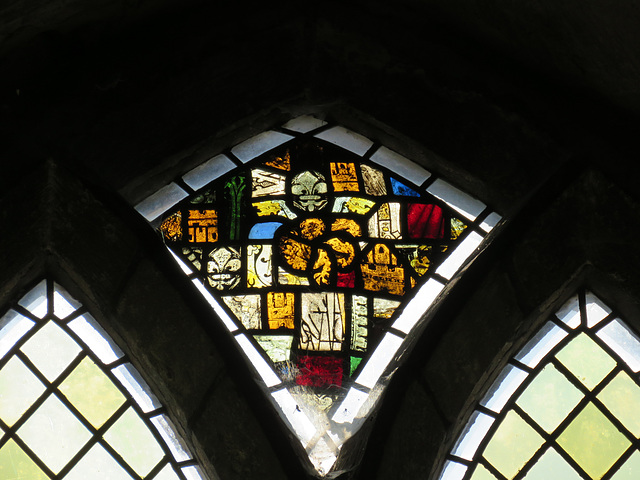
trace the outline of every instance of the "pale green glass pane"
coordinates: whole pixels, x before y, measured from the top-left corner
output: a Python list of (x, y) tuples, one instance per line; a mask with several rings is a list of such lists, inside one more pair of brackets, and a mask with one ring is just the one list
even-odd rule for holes
[(54, 473), (58, 473), (89, 439), (91, 434), (76, 418), (53, 394), (46, 400), (17, 432), (19, 436)]
[(276, 363), (289, 360), (293, 340), (293, 336), (286, 335), (275, 336), (277, 335), (254, 335), (254, 337), (258, 343), (267, 354), (272, 361)]
[(114, 384), (92, 360), (86, 357), (61, 384), (59, 389), (91, 424), (97, 429), (103, 425), (124, 402), (125, 398)]
[(581, 480), (580, 476), (562, 457), (555, 449), (549, 448), (530, 470), (524, 478), (524, 480)]
[(543, 438), (534, 430), (515, 412), (511, 409), (506, 415), (486, 447), (483, 456), (500, 472), (509, 479), (514, 477), (534, 454), (544, 442)]
[(151, 471), (164, 456), (164, 452), (147, 426), (138, 415), (133, 408), (129, 408), (104, 435), (105, 440), (110, 444), (137, 473), (143, 477)]
[(479, 464), (475, 470), (470, 480), (496, 480), (498, 479), (483, 466), (484, 465)]
[(0, 478), (3, 480), (49, 480), (49, 478), (27, 455), (13, 440), (9, 440), (0, 450)]
[(18, 358), (14, 356), (7, 363), (0, 371), (0, 417), (4, 422), (10, 426), (14, 424), (45, 390), (45, 387)]
[(640, 438), (640, 387), (624, 372), (620, 372), (597, 396), (604, 404), (624, 425), (636, 438)]
[(64, 478), (64, 480), (131, 480), (131, 476), (122, 468), (100, 444), (95, 444)]
[(640, 453), (636, 450), (627, 460), (613, 476), (610, 480), (637, 480), (640, 476)]
[(549, 364), (539, 372), (535, 378), (518, 399), (516, 403), (548, 433), (552, 433), (573, 409), (583, 397), (582, 393), (574, 386), (553, 365)]
[(171, 466), (171, 465), (167, 464), (159, 473), (153, 480), (180, 480), (179, 478)]
[(630, 445), (629, 440), (621, 434), (593, 403), (589, 403), (584, 409), (565, 430), (558, 438), (557, 443), (594, 479), (600, 479)]
[(55, 323), (51, 321), (44, 326), (28, 341), (20, 348), (49, 381), (54, 381), (60, 374), (71, 362), (81, 350), (77, 343)]
[(581, 333), (560, 351), (556, 356), (585, 386), (591, 390), (600, 383), (605, 376), (615, 367), (616, 361), (610, 356), (587, 335), (585, 333)]

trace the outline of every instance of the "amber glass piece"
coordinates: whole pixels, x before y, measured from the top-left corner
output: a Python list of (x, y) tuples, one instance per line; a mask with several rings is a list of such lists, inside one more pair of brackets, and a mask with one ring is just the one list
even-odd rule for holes
[(366, 254), (366, 262), (361, 265), (362, 275), (364, 283), (364, 289), (372, 291), (387, 291), (391, 294), (398, 295), (403, 295), (405, 286), (405, 275), (404, 268), (400, 265), (396, 256), (392, 253), (387, 245), (383, 244), (377, 244)]
[(508, 479), (512, 479), (530, 459), (544, 442), (543, 438), (514, 411), (510, 410), (505, 416), (485, 448), (483, 455), (490, 463)]
[(596, 396), (636, 438), (640, 438), (640, 388), (626, 372), (621, 372)]
[(301, 350), (322, 351), (341, 351), (345, 325), (345, 308), (344, 295), (340, 293), (302, 293), (301, 327), (299, 345)]
[(327, 252), (324, 248), (319, 248), (316, 253), (317, 257), (315, 262), (313, 265), (313, 278), (318, 285), (329, 285), (330, 281), (331, 269), (331, 260)]
[(558, 444), (594, 479), (600, 479), (627, 449), (631, 444), (627, 438), (621, 433), (615, 427), (593, 403), (589, 403), (583, 410), (560, 435), (557, 440)]
[(355, 164), (343, 162), (338, 163), (330, 162), (330, 169), (334, 190), (335, 191), (359, 191), (358, 181)]
[(328, 240), (325, 243), (331, 247), (335, 255), (338, 266), (343, 269), (351, 265), (355, 257), (355, 247), (351, 243), (338, 238), (332, 238)]
[(345, 231), (357, 238), (362, 235), (362, 230), (359, 224), (355, 220), (349, 219), (341, 218), (337, 219), (332, 223), (331, 228), (332, 231)]
[(114, 384), (95, 363), (86, 357), (60, 385), (60, 390), (65, 396), (96, 429), (102, 426), (124, 402), (125, 398), (120, 391)]
[(293, 270), (301, 272), (306, 271), (311, 255), (311, 248), (307, 245), (300, 242), (294, 237), (283, 236), (280, 241), (280, 251), (282, 256), (285, 261)]
[(274, 168), (286, 171), (289, 171), (291, 167), (291, 162), (290, 153), (288, 148), (283, 156), (275, 156), (270, 160), (265, 162), (265, 166), (270, 166)]
[(177, 241), (182, 239), (182, 224), (181, 226), (182, 217), (181, 212), (177, 212), (164, 220), (161, 224), (159, 228), (163, 235), (165, 239), (172, 241)]
[(267, 310), (269, 326), (270, 329), (277, 329), (279, 328), (294, 329), (294, 312), (295, 296), (293, 293), (277, 292), (269, 292), (267, 295)]
[(312, 240), (320, 236), (324, 233), (326, 228), (324, 222), (317, 218), (310, 218), (303, 220), (300, 224), (300, 234), (303, 239), (308, 240)]
[(600, 347), (585, 333), (581, 333), (559, 352), (556, 356), (585, 386), (591, 390), (601, 382), (604, 378), (616, 365), (616, 361), (611, 357)]
[(561, 373), (552, 365), (548, 364), (538, 374), (518, 399), (516, 403), (535, 421), (548, 433), (552, 433), (573, 409), (583, 397), (582, 393)]
[(27, 455), (13, 440), (9, 440), (0, 450), (0, 478), (8, 480), (49, 480), (49, 478)]
[(218, 215), (216, 210), (189, 210), (187, 222), (189, 236), (188, 241), (192, 243), (213, 243), (218, 241)]

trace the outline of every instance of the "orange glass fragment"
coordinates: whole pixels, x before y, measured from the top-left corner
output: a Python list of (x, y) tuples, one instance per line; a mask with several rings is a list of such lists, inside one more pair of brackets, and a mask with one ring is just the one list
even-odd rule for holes
[(389, 247), (383, 244), (377, 244), (366, 254), (366, 262), (361, 265), (362, 274), (364, 283), (364, 288), (371, 291), (381, 291), (385, 290), (394, 295), (403, 295), (405, 287), (405, 272), (403, 267), (399, 264), (396, 256), (390, 251)]
[(273, 292), (269, 292), (267, 295), (267, 309), (269, 328), (274, 329), (282, 328), (293, 329), (294, 327), (294, 310), (295, 296), (293, 293)]
[(360, 226), (356, 221), (352, 219), (341, 218), (334, 221), (331, 227), (331, 231), (345, 231), (349, 233), (355, 237), (360, 237), (362, 234), (362, 230)]
[(189, 242), (194, 243), (212, 243), (218, 241), (218, 218), (216, 210), (189, 210), (188, 220)]
[(330, 162), (330, 168), (334, 189), (334, 191), (359, 191), (359, 187), (355, 164), (343, 162), (338, 163)]
[(159, 227), (165, 239), (173, 241), (182, 240), (182, 230), (181, 221), (182, 217), (181, 212), (178, 212), (165, 219)]
[(325, 229), (325, 225), (323, 221), (319, 219), (315, 218), (304, 219), (300, 224), (300, 230), (302, 238), (308, 240), (312, 240), (318, 237), (324, 233)]
[(292, 269), (298, 271), (306, 271), (311, 255), (311, 248), (307, 245), (300, 242), (294, 237), (283, 236), (281, 239), (280, 244), (281, 253), (283, 258)]
[(338, 238), (332, 238), (324, 242), (331, 246), (335, 254), (337, 263), (339, 267), (344, 269), (350, 265), (353, 261), (355, 257), (355, 250), (354, 246), (350, 243), (342, 240)]

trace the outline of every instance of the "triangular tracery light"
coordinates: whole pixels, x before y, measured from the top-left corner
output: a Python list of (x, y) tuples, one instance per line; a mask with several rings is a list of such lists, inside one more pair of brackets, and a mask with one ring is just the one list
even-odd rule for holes
[(307, 452), (318, 476), (329, 474), (345, 441), (358, 430), (379, 398), (407, 346), (407, 339), (422, 329), (421, 319), (463, 264), (472, 257), (501, 217), (483, 204), (404, 157), (360, 135), (311, 116), (301, 116), (274, 130), (264, 132), (203, 163), (137, 205), (136, 209), (154, 225), (179, 264), (222, 321), (257, 372), (257, 378)]
[(0, 479), (63, 480), (109, 479), (117, 480), (207, 480), (191, 455), (156, 397), (126, 356), (84, 307), (55, 282), (43, 280), (27, 294), (0, 319)]
[(611, 309), (590, 292), (583, 292), (571, 298), (509, 362), (489, 389), (468, 421), (444, 465), (438, 480), (555, 480), (602, 479), (619, 480), (640, 478), (640, 375), (640, 338)]

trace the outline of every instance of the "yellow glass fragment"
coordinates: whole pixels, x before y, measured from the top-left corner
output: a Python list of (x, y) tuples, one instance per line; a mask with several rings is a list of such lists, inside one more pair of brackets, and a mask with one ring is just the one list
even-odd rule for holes
[(559, 352), (556, 356), (585, 386), (591, 390), (599, 384), (616, 365), (616, 361), (610, 356), (600, 347), (585, 333), (581, 333)]
[(189, 215), (187, 220), (189, 237), (189, 242), (194, 243), (212, 243), (218, 241), (218, 216), (216, 210), (188, 210)]
[(282, 211), (282, 207), (280, 203), (273, 201), (264, 201), (262, 202), (253, 203), (253, 207), (257, 209), (258, 216), (262, 216), (277, 215)]
[(306, 240), (312, 240), (318, 237), (324, 233), (326, 228), (324, 223), (322, 220), (315, 218), (304, 219), (300, 224), (300, 230), (302, 238)]
[(8, 480), (49, 480), (49, 478), (27, 455), (13, 440), (9, 440), (0, 450), (0, 478)]
[(559, 436), (557, 442), (593, 479), (600, 479), (627, 449), (632, 443), (621, 433), (615, 427), (593, 403), (589, 403), (583, 410)]
[(366, 254), (366, 262), (361, 265), (362, 274), (364, 283), (364, 289), (372, 291), (387, 291), (392, 294), (397, 295), (403, 295), (405, 286), (405, 275), (404, 268), (399, 264), (396, 256), (390, 251), (389, 247), (383, 244), (377, 244)]
[(316, 261), (313, 266), (313, 277), (318, 285), (329, 285), (330, 281), (331, 267), (331, 261), (326, 250), (321, 248), (320, 247), (317, 251), (318, 256)]
[(172, 241), (182, 240), (182, 228), (181, 223), (182, 217), (181, 212), (177, 212), (164, 220), (159, 227), (162, 232), (165, 239)]
[(345, 203), (345, 206), (349, 212), (362, 215), (367, 213), (376, 203), (372, 201), (367, 199), (361, 198), (353, 197)]
[(355, 164), (353, 163), (342, 162), (338, 163), (330, 162), (330, 169), (334, 190), (335, 191), (359, 191), (358, 181)]
[(288, 265), (293, 269), (299, 271), (306, 271), (311, 255), (311, 248), (307, 245), (300, 242), (293, 237), (285, 237), (287, 236), (281, 238), (280, 247), (282, 256)]
[(626, 372), (621, 372), (596, 396), (624, 425), (636, 438), (640, 438), (640, 388)]
[(345, 231), (355, 237), (360, 237), (362, 234), (362, 230), (359, 224), (355, 220), (351, 219), (340, 218), (340, 219), (335, 220), (331, 226), (331, 231)]
[(348, 267), (352, 263), (355, 258), (355, 250), (354, 246), (350, 243), (342, 240), (338, 238), (332, 238), (326, 241), (325, 243), (331, 246), (334, 252), (339, 267), (344, 268)]
[(276, 157), (272, 160), (264, 162), (266, 166), (270, 166), (281, 170), (288, 171), (290, 170), (290, 153), (288, 149), (283, 157)]
[(478, 464), (470, 480), (497, 480), (495, 476), (486, 469), (483, 465), (479, 464)]
[(543, 438), (534, 430), (514, 411), (510, 410), (504, 418), (483, 452), (483, 456), (499, 471), (508, 479), (512, 479), (532, 457), (544, 442)]
[(467, 225), (463, 223), (463, 222), (456, 218), (452, 218), (451, 221), (451, 238), (452, 240), (456, 240), (464, 231), (467, 227)]
[(267, 295), (267, 314), (270, 329), (286, 328), (289, 329), (294, 329), (294, 310), (295, 296), (293, 293), (275, 292), (269, 292)]

